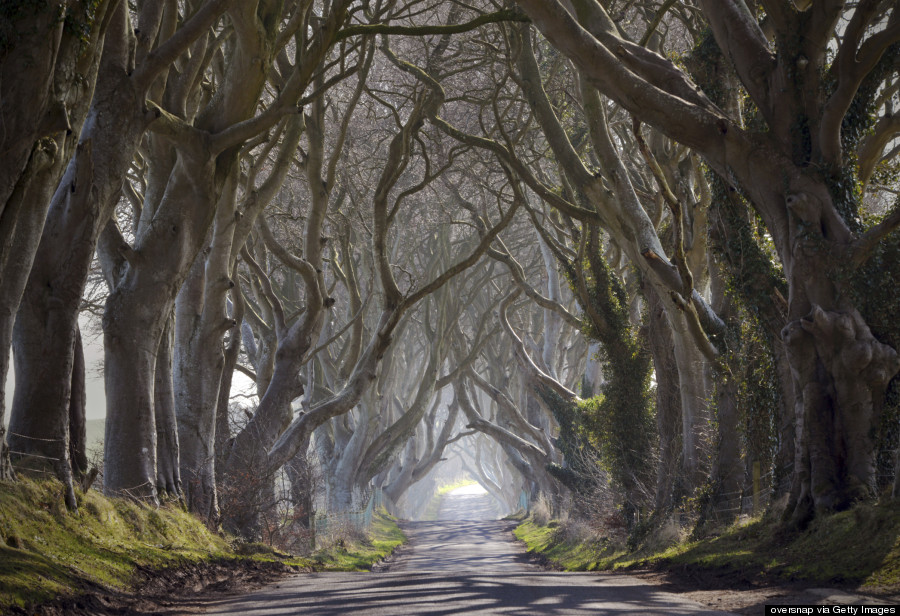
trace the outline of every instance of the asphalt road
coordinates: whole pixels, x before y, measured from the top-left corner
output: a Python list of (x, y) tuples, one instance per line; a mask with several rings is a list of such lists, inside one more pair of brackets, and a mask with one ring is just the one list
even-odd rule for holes
[(628, 576), (615, 574), (581, 574), (546, 572), (528, 563), (521, 546), (514, 541), (512, 534), (513, 523), (489, 519), (496, 514), (488, 496), (464, 491), (446, 496), (437, 522), (416, 522), (404, 524), (409, 541), (390, 562), (385, 573), (318, 573), (297, 575), (248, 595), (218, 600), (207, 607), (204, 613), (219, 616), (275, 616), (301, 614), (305, 616), (369, 615), (428, 616), (462, 614), (559, 615), (724, 615)]

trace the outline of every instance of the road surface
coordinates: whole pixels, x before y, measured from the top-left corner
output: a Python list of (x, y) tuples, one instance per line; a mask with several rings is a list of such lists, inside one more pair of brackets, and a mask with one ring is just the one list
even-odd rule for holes
[(355, 616), (430, 616), (464, 614), (483, 615), (506, 614), (518, 616), (539, 615), (565, 616), (574, 615), (725, 615), (625, 575), (611, 574), (547, 572), (527, 563), (521, 545), (515, 542), (511, 533), (514, 523), (489, 519), (496, 516), (489, 496), (464, 489), (445, 497), (436, 522), (412, 522), (402, 526), (411, 542), (399, 550), (383, 573), (317, 573), (296, 575), (248, 595), (218, 600), (206, 607), (203, 613), (218, 616), (284, 616), (298, 614), (305, 616), (334, 616), (351, 614)]

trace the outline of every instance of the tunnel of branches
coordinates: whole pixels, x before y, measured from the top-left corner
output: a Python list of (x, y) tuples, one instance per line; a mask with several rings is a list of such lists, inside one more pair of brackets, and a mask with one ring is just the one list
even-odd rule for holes
[[(891, 1), (667, 0), (184, 0), (51, 0), (0, 4), (0, 438), (0, 479), (53, 475), (66, 486), (66, 504), (77, 508), (76, 490), (89, 486), (152, 504), (177, 499), (210, 524), (249, 537), (286, 537), (284, 525), (306, 528), (317, 512), (359, 511), (377, 490), (390, 510), (406, 517), (420, 516), (437, 484), (466, 476), (482, 485), (501, 514), (536, 508), (584, 520), (597, 532), (638, 535), (668, 519), (703, 528), (769, 509), (796, 527), (865, 498), (891, 497), (898, 469), (897, 262), (900, 8)], [(102, 455), (86, 446), (85, 423), (92, 413), (106, 418)], [(102, 372), (106, 402), (86, 393)]]

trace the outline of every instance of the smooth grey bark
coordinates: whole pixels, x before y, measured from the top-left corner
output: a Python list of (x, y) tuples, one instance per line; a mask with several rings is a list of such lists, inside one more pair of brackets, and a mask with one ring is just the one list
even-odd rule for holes
[(647, 328), (650, 348), (656, 379), (656, 418), (659, 446), (654, 505), (656, 511), (667, 512), (674, 506), (676, 484), (679, 477), (677, 470), (679, 466), (681, 401), (676, 361), (674, 355), (674, 343), (666, 311), (660, 298), (652, 288), (645, 285), (644, 293), (648, 301)]
[[(105, 426), (104, 469), (104, 491), (111, 495), (123, 495), (152, 502), (157, 502), (156, 433), (154, 402), (155, 372), (160, 341), (166, 321), (151, 323), (129, 319), (143, 307), (108, 301), (104, 317), (104, 372), (107, 401), (107, 416)], [(106, 316), (114, 314), (116, 319)]]
[(410, 438), (407, 442), (397, 461), (397, 470), (393, 473), (390, 481), (384, 489), (384, 495), (394, 504), (400, 503), (402, 498), (413, 484), (412, 477), (417, 461), (418, 438)]
[[(57, 14), (68, 3), (55, 1), (23, 10), (14, 23), (7, 24), (9, 36), (0, 64), (0, 83), (8, 84), (0, 101), (0, 122), (5, 127), (0, 136), (0, 278), (3, 282), (0, 289), (0, 478), (12, 478), (5, 435), (5, 392), (14, 323), (39, 243), (51, 197), (71, 156), (91, 99), (109, 17), (116, 2), (102, 1), (96, 7), (96, 18), (84, 41), (65, 29)], [(32, 440), (23, 444), (27, 450), (41, 442)], [(58, 379), (69, 379), (67, 372)]]
[[(216, 455), (215, 472), (217, 491), (222, 482), (225, 460), (232, 435), (231, 430), (229, 411), (231, 388), (235, 369), (240, 353), (242, 337), (241, 332), (245, 310), (242, 293), (239, 285), (235, 285), (230, 292), (231, 318), (235, 321), (235, 325), (230, 331), (230, 336), (225, 348), (225, 358), (222, 373), (222, 377), (216, 409), (215, 442), (214, 450)], [(232, 271), (232, 281), (237, 278), (237, 262)]]
[[(236, 3), (220, 2), (222, 10), (231, 5), (230, 13), (236, 35), (228, 57), (228, 71), (216, 95), (197, 117), (193, 127), (185, 126), (174, 118), (162, 114), (160, 130), (177, 141), (177, 159), (153, 217), (142, 216), (135, 233), (134, 245), (129, 248), (141, 258), (128, 261), (111, 291), (104, 317), (104, 330), (107, 343), (106, 366), (134, 386), (126, 390), (107, 376), (107, 430), (113, 424), (116, 443), (107, 442), (108, 462), (127, 448), (138, 454), (128, 459), (115, 461), (118, 471), (105, 486), (108, 492), (129, 489), (129, 484), (147, 485), (155, 466), (154, 449), (148, 447), (146, 426), (153, 423), (152, 388), (154, 361), (134, 361), (132, 357), (145, 355), (157, 346), (165, 318), (174, 307), (175, 297), (203, 246), (215, 215), (217, 205), (224, 192), (235, 188), (227, 182), (237, 162), (238, 146), (246, 139), (271, 126), (277, 118), (264, 117), (260, 124), (249, 120), (257, 109), (259, 97), (266, 79), (280, 18), (280, 7), (269, 6), (258, 15), (254, 7)], [(142, 417), (141, 421), (129, 423), (123, 411), (127, 408)], [(304, 71), (312, 73), (312, 66), (300, 66), (300, 82)], [(155, 501), (155, 488), (143, 496)], [(295, 82), (290, 90), (291, 96), (301, 84)], [(323, 36), (333, 35), (332, 23)], [(218, 6), (217, 0), (212, 0), (207, 6)]]
[(229, 270), (230, 241), (217, 241), (224, 235), (233, 236), (234, 223), (233, 188), (227, 188), (217, 210), (212, 246), (197, 257), (175, 301), (176, 323), (175, 381), (176, 411), (185, 499), (187, 507), (214, 526), (219, 517), (215, 477), (215, 446), (216, 412), (219, 403), (225, 356), (222, 337), (235, 322), (225, 315), (225, 296), (231, 282), (227, 274)]
[[(114, 90), (119, 87), (118, 76), (129, 69), (127, 54), (127, 9), (116, 8), (99, 67), (95, 97), (76, 151), (50, 203), (50, 209), (20, 306), (14, 332), (16, 371), (16, 393), (13, 404), (13, 421), (24, 436), (34, 441), (41, 424), (54, 427), (46, 436), (58, 440), (59, 448), (65, 448), (76, 325), (83, 284), (93, 252), (91, 238), (83, 239), (85, 220), (96, 222), (86, 211), (103, 201), (104, 195), (95, 193), (94, 184), (110, 169), (104, 164), (121, 152), (95, 153), (94, 148), (112, 146), (97, 138), (100, 110), (103, 104), (110, 105)], [(127, 96), (128, 88), (122, 88), (121, 97)], [(50, 457), (64, 458), (61, 451)], [(130, 150), (124, 160), (130, 162)]]
[[(543, 313), (544, 326), (542, 351), (541, 355), (543, 363), (551, 377), (559, 379), (555, 363), (556, 356), (555, 351), (562, 331), (562, 318), (557, 312), (545, 307)], [(557, 304), (561, 303), (560, 281), (556, 260), (543, 238), (537, 235), (537, 241), (539, 245), (547, 277), (546, 284), (547, 298)]]
[[(80, 289), (71, 289), (64, 280), (61, 287), (56, 287), (42, 274), (50, 273), (39, 249), (19, 309), (13, 330), (12, 342), (16, 379), (10, 423), (10, 444), (13, 450), (26, 454), (41, 455), (54, 460), (54, 470), (67, 487), (69, 505), (74, 506), (74, 496), (69, 458), (69, 416), (78, 307), (81, 298)], [(55, 195), (62, 195), (64, 207), (69, 205), (67, 196), (76, 200), (90, 190), (91, 167), (76, 154), (75, 160), (82, 160), (81, 164), (71, 166)], [(35, 297), (36, 280), (43, 281), (39, 295)], [(77, 148), (82, 153), (91, 150), (89, 146)], [(51, 307), (52, 311), (41, 310)]]
[(154, 377), (154, 415), (156, 431), (156, 458), (157, 462), (156, 485), (158, 494), (178, 498), (182, 497), (182, 482), (180, 468), (180, 452), (178, 428), (176, 420), (176, 409), (173, 384), (174, 326), (173, 318), (169, 317), (160, 340)]
[[(230, 350), (223, 348), (223, 336), (237, 326), (237, 319), (226, 313), (227, 294), (237, 286), (231, 275), (235, 271), (237, 254), (246, 238), (237, 233), (238, 221), (257, 217), (279, 189), (286, 175), (303, 131), (303, 119), (299, 115), (286, 120), (287, 128), (271, 173), (261, 186), (251, 186), (245, 192), (251, 194), (243, 205), (243, 216), (239, 213), (236, 204), (235, 177), (230, 177), (217, 207), (209, 246), (197, 258), (176, 299), (176, 328), (178, 339), (176, 358), (176, 390), (180, 445), (182, 449), (182, 475), (186, 480), (185, 496), (188, 508), (215, 525), (220, 517), (216, 491), (216, 443), (217, 413), (221, 403), (226, 405), (230, 393), (231, 373), (226, 375), (226, 364), (233, 370), (239, 349), (232, 344)], [(238, 310), (242, 319), (244, 308), (243, 301), (236, 298)], [(238, 342), (240, 338), (232, 337), (232, 343)], [(266, 161), (257, 161), (259, 167)]]
[(126, 263), (108, 298), (103, 321), (104, 330), (107, 409), (105, 465), (114, 469), (112, 473), (107, 470), (104, 479), (105, 490), (111, 494), (126, 492), (136, 497), (156, 500), (156, 435), (154, 401), (155, 370), (160, 339), (174, 306), (174, 295), (199, 250), (211, 217), (208, 205), (216, 200), (211, 161), (202, 152), (197, 159), (180, 153), (163, 201), (151, 225), (136, 236), (134, 251), (141, 255), (140, 260)]
[(354, 496), (366, 484), (366, 480), (359, 476), (358, 471), (362, 454), (369, 439), (373, 413), (369, 404), (378, 402), (371, 395), (371, 389), (360, 401), (356, 408), (348, 413), (331, 420), (334, 441), (331, 458), (321, 460), (325, 477), (328, 511), (342, 512), (351, 510), (355, 507)]
[[(94, 250), (114, 208), (125, 173), (147, 125), (158, 116), (146, 109), (144, 97), (152, 82), (191, 40), (192, 31), (207, 26), (222, 11), (212, 2), (213, 11), (200, 11), (201, 18), (188, 21), (184, 29), (150, 53), (159, 23), (159, 14), (153, 15), (152, 3), (144, 5), (151, 15), (139, 14), (149, 40), (135, 40), (127, 6), (121, 2), (113, 13), (98, 72), (97, 84), (89, 113), (80, 137), (82, 146), (76, 153), (53, 199), (30, 277), (20, 314), (27, 315), (28, 320), (19, 331), (23, 337), (42, 335), (44, 342), (23, 343), (29, 354), (22, 357), (24, 379), (38, 368), (48, 371), (50, 388), (32, 381), (22, 386), (30, 392), (42, 387), (41, 398), (29, 395), (21, 412), (29, 413), (37, 406), (54, 415), (64, 413), (68, 401), (66, 387), (56, 385), (71, 369), (74, 328), (81, 296)], [(53, 346), (52, 352), (42, 355), (31, 354), (43, 344)], [(146, 478), (155, 483), (155, 475)]]
[(88, 463), (86, 447), (86, 406), (87, 402), (86, 381), (86, 369), (82, 337), (80, 327), (76, 326), (75, 346), (73, 352), (73, 365), (71, 379), (69, 410), (69, 458), (73, 475), (77, 479), (81, 479), (88, 470)]
[(686, 331), (687, 327), (676, 315), (676, 321), (672, 326), (674, 353), (679, 376), (679, 391), (681, 399), (681, 409), (682, 463), (685, 478), (689, 491), (701, 486), (706, 476), (706, 470), (702, 464), (704, 457), (704, 448), (708, 445), (703, 438), (705, 425), (708, 425), (709, 415), (708, 403), (711, 385), (708, 375), (709, 368), (706, 360)]
[[(26, 208), (27, 203), (43, 204), (49, 202), (55, 182), (65, 165), (65, 160), (57, 151), (56, 141), (46, 151), (43, 146), (37, 148), (25, 172), (44, 177), (31, 179), (20, 183), (13, 194), (7, 208), (9, 216), (4, 222), (14, 226), (12, 236), (4, 251), (0, 252), (0, 278), (3, 282), (3, 290), (0, 294), (0, 375), (0, 436), (0, 478), (11, 479), (13, 474), (9, 459), (6, 432), (5, 386), (8, 372), (16, 313), (19, 308), (45, 218), (46, 208), (37, 206)], [(40, 441), (20, 443), (26, 450), (41, 453)], [(16, 220), (12, 220), (15, 209), (27, 209), (26, 213), (16, 216)], [(61, 134), (58, 141), (64, 141)]]

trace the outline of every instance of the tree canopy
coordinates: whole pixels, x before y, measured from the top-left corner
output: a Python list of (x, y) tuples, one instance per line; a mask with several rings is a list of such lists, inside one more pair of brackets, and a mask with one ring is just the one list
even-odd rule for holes
[[(394, 507), (418, 507), (416, 488), (452, 456), (509, 510), (539, 496), (589, 519), (617, 517), (635, 537), (677, 508), (699, 525), (734, 519), (761, 490), (792, 526), (900, 487), (897, 293), (900, 46), (900, 7), (888, 0), (802, 2), (795, 0), (249, 0), (5, 2), (0, 17), (0, 387), (5, 387), (11, 350), (15, 381), (8, 428), (0, 405), (0, 479), (49, 471), (65, 484), (69, 508), (90, 470), (84, 448), (84, 365), (79, 315), (89, 315), (102, 332), (107, 410), (101, 486), (105, 492), (141, 500), (178, 499), (209, 523), (252, 537), (272, 535), (272, 512), (289, 508), (303, 525), (317, 508), (350, 511), (372, 487), (383, 488)], [(236, 381), (253, 384), (250, 403), (235, 399)]]

